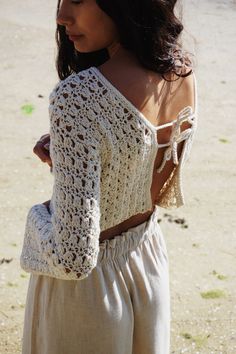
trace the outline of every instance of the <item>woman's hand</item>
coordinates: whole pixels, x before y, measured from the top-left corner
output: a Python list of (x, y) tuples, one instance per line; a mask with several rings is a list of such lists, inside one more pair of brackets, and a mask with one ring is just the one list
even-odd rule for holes
[(41, 204), (44, 204), (47, 208), (47, 209), (50, 214), (50, 200), (47, 201)]
[(51, 161), (49, 148), (50, 142), (50, 134), (45, 134), (41, 136), (41, 137), (37, 142), (33, 149), (33, 152), (40, 158), (42, 162), (46, 162), (51, 168), (52, 166), (52, 161)]

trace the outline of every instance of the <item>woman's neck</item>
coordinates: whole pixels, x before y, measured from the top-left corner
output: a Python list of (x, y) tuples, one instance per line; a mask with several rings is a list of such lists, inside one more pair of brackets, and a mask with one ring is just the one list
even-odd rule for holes
[(119, 50), (120, 52), (121, 46), (120, 42), (113, 42), (107, 49), (109, 53), (110, 58), (114, 57)]
[(137, 58), (135, 56), (132, 52), (126, 49), (122, 46), (120, 42), (114, 42), (107, 48), (110, 57), (109, 62), (117, 62), (130, 63), (137, 62)]

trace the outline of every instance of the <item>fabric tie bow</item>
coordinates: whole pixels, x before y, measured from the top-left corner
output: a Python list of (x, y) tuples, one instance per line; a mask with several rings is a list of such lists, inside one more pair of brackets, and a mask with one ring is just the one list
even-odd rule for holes
[(177, 148), (179, 143), (189, 138), (192, 133), (192, 127), (184, 130), (185, 131), (181, 131), (181, 125), (184, 121), (188, 121), (191, 125), (193, 125), (193, 121), (194, 115), (190, 106), (189, 106), (185, 108), (178, 114), (176, 121), (175, 121), (172, 126), (172, 130), (170, 138), (170, 141), (166, 150), (165, 149), (163, 160), (160, 167), (158, 169), (157, 167), (157, 172), (161, 172), (164, 167), (165, 163), (170, 160), (173, 155), (173, 160), (174, 164), (178, 165), (178, 159)]

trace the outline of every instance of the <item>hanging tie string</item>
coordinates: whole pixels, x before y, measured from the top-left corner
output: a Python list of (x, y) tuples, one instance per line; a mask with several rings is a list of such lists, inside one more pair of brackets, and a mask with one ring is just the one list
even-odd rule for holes
[[(175, 121), (173, 121), (172, 128), (171, 136), (170, 137), (170, 141), (167, 146), (168, 146), (164, 153), (164, 156), (160, 167), (156, 170), (158, 173), (162, 171), (164, 167), (166, 162), (170, 160), (172, 156), (173, 157), (173, 161), (175, 165), (178, 165), (179, 161), (178, 162), (178, 157), (177, 148), (179, 143), (187, 139), (189, 139), (192, 134), (195, 115), (193, 113), (192, 107), (188, 106), (182, 110), (178, 115)], [(181, 130), (181, 125), (184, 121), (188, 121), (191, 125), (191, 127), (182, 131)]]

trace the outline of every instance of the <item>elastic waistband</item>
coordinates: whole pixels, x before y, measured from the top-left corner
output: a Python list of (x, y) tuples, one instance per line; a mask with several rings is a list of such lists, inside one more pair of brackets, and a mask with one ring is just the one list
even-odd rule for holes
[(128, 252), (137, 248), (139, 244), (140, 244), (146, 239), (147, 239), (154, 228), (156, 229), (158, 225), (158, 221), (159, 209), (157, 205), (156, 205), (153, 212), (147, 221), (134, 227), (130, 228), (126, 231), (116, 236), (112, 239), (108, 239), (103, 241), (100, 245), (100, 249), (98, 257), (98, 263), (102, 262), (109, 259), (113, 259)]

